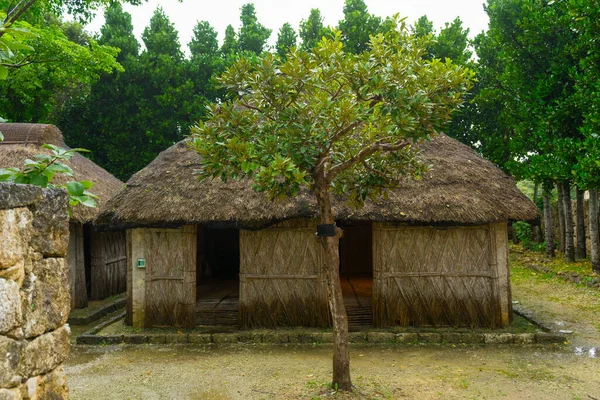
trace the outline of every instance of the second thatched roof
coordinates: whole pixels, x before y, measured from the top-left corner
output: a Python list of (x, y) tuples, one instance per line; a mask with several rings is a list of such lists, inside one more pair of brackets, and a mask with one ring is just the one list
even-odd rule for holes
[[(0, 167), (22, 167), (25, 159), (32, 159), (36, 154), (45, 153), (49, 155), (50, 151), (41, 147), (42, 144), (52, 144), (64, 148), (68, 148), (64, 142), (62, 134), (56, 126), (47, 124), (9, 123), (0, 123), (0, 130), (3, 134), (5, 140), (0, 142)], [(68, 180), (88, 180), (93, 182), (93, 187), (89, 190), (99, 196), (99, 207), (123, 187), (123, 183), (108, 172), (88, 159), (76, 153), (70, 160), (64, 163), (73, 169), (74, 177), (68, 179), (62, 176), (56, 176), (55, 183), (64, 183)], [(81, 223), (90, 223), (98, 213), (99, 208), (92, 208), (79, 205), (73, 208), (71, 220)]]
[[(121, 191), (107, 203), (96, 220), (96, 224), (113, 229), (155, 226), (178, 226), (186, 224), (232, 224), (239, 227), (257, 229), (288, 219), (300, 217), (313, 217), (317, 216), (316, 199), (306, 190), (294, 198), (281, 201), (270, 201), (264, 194), (253, 191), (248, 181), (234, 181), (223, 182), (219, 179), (199, 181), (193, 172), (200, 167), (200, 157), (182, 141), (164, 151), (146, 167), (133, 176)], [(408, 181), (390, 194), (388, 199), (368, 202), (360, 209), (351, 208), (341, 197), (334, 202), (334, 211), (337, 219), (344, 220), (394, 221), (421, 224), (476, 224), (512, 220), (532, 220), (538, 217), (538, 209), (516, 186), (514, 181), (491, 163), (477, 155), (472, 149), (445, 135), (441, 134), (419, 146), (420, 160), (432, 167), (420, 181)]]

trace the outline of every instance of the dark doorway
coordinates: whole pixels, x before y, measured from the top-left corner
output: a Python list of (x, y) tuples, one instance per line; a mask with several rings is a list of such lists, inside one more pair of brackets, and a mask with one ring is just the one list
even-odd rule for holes
[(197, 325), (237, 325), (239, 293), (240, 250), (239, 245), (239, 230), (231, 228), (211, 228), (198, 226), (197, 259)]
[(349, 321), (350, 328), (355, 330), (363, 327), (372, 325), (372, 294), (373, 288), (372, 247), (372, 222), (343, 222), (339, 224), (344, 231), (344, 235), (340, 241), (340, 276), (343, 295)]

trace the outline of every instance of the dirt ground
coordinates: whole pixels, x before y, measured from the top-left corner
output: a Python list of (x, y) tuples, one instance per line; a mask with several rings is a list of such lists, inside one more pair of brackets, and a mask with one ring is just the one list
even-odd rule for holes
[(561, 346), (497, 346), (409, 345), (353, 346), (351, 350), (351, 370), (356, 390), (352, 395), (335, 393), (326, 385), (331, 374), (331, 349), (328, 345), (310, 346), (237, 345), (226, 347), (206, 346), (129, 346), (125, 345), (97, 347), (75, 346), (66, 367), (72, 399), (326, 399), (563, 399), (600, 400), (600, 358), (594, 353), (600, 343), (600, 294), (597, 290), (579, 286), (531, 271), (519, 265), (519, 259), (513, 259), (512, 278), (513, 299), (555, 325), (557, 329), (572, 330), (568, 343)]

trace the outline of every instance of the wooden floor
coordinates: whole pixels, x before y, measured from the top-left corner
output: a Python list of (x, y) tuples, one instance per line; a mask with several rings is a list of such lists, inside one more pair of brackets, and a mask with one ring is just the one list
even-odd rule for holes
[[(237, 326), (238, 316), (239, 290), (239, 282), (233, 280), (229, 281), (217, 280), (204, 280), (197, 288), (196, 319), (198, 325), (214, 326), (218, 325), (227, 326)], [(372, 278), (341, 277), (341, 282), (350, 328), (354, 329), (372, 325)]]
[(372, 278), (368, 277), (341, 277), (341, 284), (344, 297), (344, 302), (349, 322), (349, 329), (354, 329), (372, 325)]
[(233, 280), (211, 280), (207, 279), (197, 286), (196, 319), (198, 325), (208, 325), (213, 326), (217, 325), (230, 326), (237, 326), (238, 316), (239, 290), (239, 281)]

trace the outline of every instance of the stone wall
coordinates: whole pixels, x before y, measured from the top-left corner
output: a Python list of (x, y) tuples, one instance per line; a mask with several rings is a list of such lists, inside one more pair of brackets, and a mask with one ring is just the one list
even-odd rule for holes
[(70, 308), (69, 281), (65, 258), (68, 247), (69, 233), (67, 195), (63, 191), (39, 188), (34, 186), (0, 183), (0, 400), (17, 399), (59, 399), (68, 398), (66, 378), (62, 365), (70, 351), (70, 330), (66, 323)]

